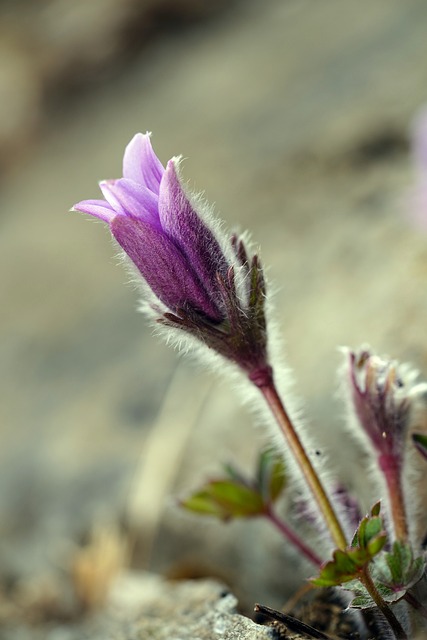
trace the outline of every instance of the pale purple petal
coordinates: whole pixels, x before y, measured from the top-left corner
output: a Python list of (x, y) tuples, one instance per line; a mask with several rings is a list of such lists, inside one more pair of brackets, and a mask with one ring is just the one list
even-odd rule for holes
[(108, 223), (112, 221), (117, 214), (109, 204), (103, 200), (86, 200), (78, 203), (74, 205), (72, 210), (89, 214), (98, 218)]
[(197, 309), (211, 319), (218, 320), (222, 319), (222, 315), (203, 288), (188, 262), (173, 242), (158, 229), (143, 220), (121, 216), (117, 216), (111, 226), (111, 230), (116, 240), (138, 269), (149, 286), (157, 297), (170, 309), (175, 312), (179, 307)]
[(117, 180), (104, 180), (98, 183), (104, 197), (110, 206), (119, 214), (125, 215), (126, 212), (112, 191), (111, 187), (112, 187)]
[(165, 169), (153, 151), (150, 139), (150, 134), (137, 133), (127, 146), (124, 154), (123, 163), (123, 177), (129, 179), (146, 187), (151, 191), (158, 194), (161, 179)]
[(213, 296), (218, 296), (217, 274), (226, 275), (228, 268), (228, 263), (213, 233), (197, 214), (182, 187), (176, 166), (176, 160), (170, 160), (168, 164), (160, 185), (159, 202), (159, 216), (162, 227), (168, 234), (180, 247), (208, 292)]
[(105, 188), (109, 193), (109, 197), (114, 200), (123, 211), (125, 215), (143, 219), (160, 227), (160, 223), (158, 213), (158, 197), (152, 192), (144, 186), (127, 179), (122, 178), (114, 181), (110, 181)]

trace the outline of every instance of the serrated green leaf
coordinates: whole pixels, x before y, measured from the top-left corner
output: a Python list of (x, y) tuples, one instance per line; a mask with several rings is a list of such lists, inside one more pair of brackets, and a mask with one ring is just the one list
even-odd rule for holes
[(409, 544), (398, 541), (394, 543), (391, 551), (382, 554), (376, 558), (372, 568), (372, 577), (376, 585), (380, 592), (384, 591), (384, 599), (388, 602), (394, 602), (402, 598), (408, 590), (418, 582), (424, 574), (426, 562), (422, 556), (415, 558), (413, 552)]
[(254, 490), (231, 480), (213, 480), (208, 483), (199, 491), (181, 502), (182, 506), (188, 510), (204, 515), (212, 515), (224, 520), (235, 518), (252, 517), (263, 514), (265, 510), (261, 496)]
[(322, 566), (318, 577), (311, 579), (311, 583), (316, 586), (322, 587), (333, 586), (337, 586), (354, 579), (356, 576), (359, 568), (354, 559), (350, 556), (348, 551), (336, 550), (333, 554), (333, 559)]
[[(361, 572), (383, 548), (388, 538), (382, 528), (382, 520), (377, 515), (364, 517), (358, 527), (353, 537), (351, 546), (344, 550), (336, 550), (333, 555), (333, 559), (322, 566), (319, 577), (312, 579), (312, 583), (317, 586), (337, 586), (355, 580)], [(373, 513), (377, 513), (376, 508)]]
[(213, 499), (225, 509), (230, 512), (230, 517), (248, 517), (253, 515), (257, 515), (264, 512), (264, 507), (262, 499), (256, 490), (250, 488), (232, 481), (220, 480), (216, 480), (209, 483), (209, 492)]
[(356, 548), (348, 549), (347, 553), (349, 557), (357, 568), (361, 568), (365, 565), (369, 558), (366, 549), (359, 547), (354, 547)]
[[(377, 605), (368, 593), (369, 592), (360, 593), (350, 602), (349, 606), (352, 608), (366, 609), (369, 608), (375, 608)], [(396, 602), (402, 598), (405, 594), (406, 590), (400, 593), (394, 592), (388, 588), (383, 585), (377, 584), (376, 587), (381, 596), (384, 601), (390, 604)]]
[[(373, 608), (377, 606), (376, 604), (362, 583), (358, 580), (354, 580), (354, 581), (346, 583), (343, 587), (347, 590), (352, 591), (355, 597), (350, 601), (349, 607), (353, 608), (362, 609), (366, 609)], [(389, 595), (389, 591), (385, 588), (377, 586), (378, 591), (384, 599), (387, 599), (387, 595)]]
[(354, 596), (349, 605), (351, 608), (366, 609), (375, 606), (375, 604), (372, 598), (366, 589), (359, 580), (354, 580), (345, 584), (344, 588), (352, 592)]
[[(358, 578), (364, 567), (369, 563), (371, 577), (379, 593), (387, 603), (394, 603), (404, 597), (408, 590), (422, 578), (425, 572), (426, 562), (423, 557), (414, 558), (412, 549), (409, 544), (395, 541), (391, 551), (379, 553), (386, 541), (386, 535), (382, 532), (377, 536), (371, 539), (367, 547), (351, 547), (344, 551), (335, 552), (332, 560), (322, 567), (318, 578), (313, 579), (312, 583), (317, 586), (335, 586), (342, 585), (345, 589), (353, 592), (354, 597), (349, 606), (353, 608), (365, 609), (377, 606), (364, 586)], [(366, 529), (362, 528), (362, 533), (366, 536)]]

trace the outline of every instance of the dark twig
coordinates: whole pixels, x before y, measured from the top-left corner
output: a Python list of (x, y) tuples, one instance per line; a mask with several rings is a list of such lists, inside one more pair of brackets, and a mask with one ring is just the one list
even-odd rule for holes
[(275, 610), (263, 605), (255, 604), (254, 611), (262, 614), (269, 618), (282, 624), (294, 633), (305, 634), (306, 637), (321, 640), (334, 640), (331, 636), (319, 631), (294, 617), (279, 611)]

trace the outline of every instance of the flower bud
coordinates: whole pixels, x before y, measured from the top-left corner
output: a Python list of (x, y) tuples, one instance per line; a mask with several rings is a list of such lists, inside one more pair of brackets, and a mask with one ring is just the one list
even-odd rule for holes
[(392, 459), (400, 466), (402, 457), (406, 433), (410, 421), (411, 409), (411, 398), (416, 387), (415, 380), (417, 374), (407, 367), (391, 360), (385, 359), (373, 354), (367, 349), (362, 349), (358, 352), (349, 351), (349, 374), (351, 399), (358, 421), (373, 445), (379, 457), (380, 465), (390, 463)]
[(265, 287), (262, 268), (257, 256), (248, 257), (243, 241), (233, 236), (231, 240), (216, 233), (217, 225), (210, 220), (199, 199), (188, 193), (179, 172), (179, 158), (172, 158), (164, 168), (152, 149), (149, 134), (135, 134), (125, 151), (122, 178), (100, 182), (100, 187), (105, 200), (85, 200), (75, 205), (73, 209), (96, 217), (107, 223), (113, 236), (155, 297), (148, 304), (156, 313), (158, 322), (166, 326), (181, 330), (196, 337), (218, 353), (239, 365), (257, 386), (263, 386), (272, 376), (267, 360), (266, 322), (264, 309)]

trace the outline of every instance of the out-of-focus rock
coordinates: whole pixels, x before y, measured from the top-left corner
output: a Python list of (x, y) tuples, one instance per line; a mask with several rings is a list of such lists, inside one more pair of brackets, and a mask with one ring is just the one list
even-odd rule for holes
[[(221, 640), (272, 640), (277, 636), (271, 627), (261, 626), (237, 612), (237, 599), (224, 585), (213, 580), (169, 582), (151, 573), (124, 574), (116, 583), (105, 606), (88, 616), (73, 618), (52, 617), (47, 627), (40, 624), (40, 620), (26, 619), (25, 612), (0, 610), (3, 638), (10, 640), (109, 640)], [(7, 612), (10, 618), (8, 623)]]
[(113, 617), (120, 618), (128, 624), (129, 632), (125, 640), (143, 640), (150, 638), (158, 640), (185, 639), (196, 638), (202, 640), (231, 640), (237, 638), (241, 640), (271, 640), (276, 636), (271, 629), (257, 625), (252, 620), (237, 614), (237, 599), (223, 584), (210, 580), (179, 582), (167, 582), (155, 575), (137, 575), (132, 581), (128, 575), (123, 584), (118, 582), (112, 596), (111, 608)]

